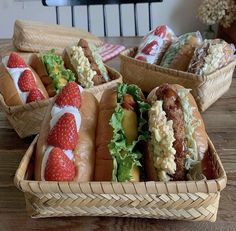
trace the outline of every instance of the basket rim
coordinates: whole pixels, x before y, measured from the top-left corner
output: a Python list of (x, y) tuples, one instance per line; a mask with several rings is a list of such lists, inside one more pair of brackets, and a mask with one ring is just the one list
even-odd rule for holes
[(36, 136), (23, 157), (16, 172), (14, 179), (14, 183), (16, 187), (20, 190), (24, 192), (36, 194), (46, 194), (44, 193), (54, 194), (58, 193), (60, 194), (64, 193), (71, 194), (110, 194), (117, 195), (128, 194), (132, 195), (137, 194), (141, 195), (154, 194), (167, 194), (204, 193), (214, 193), (222, 191), (226, 187), (227, 177), (225, 171), (217, 153), (210, 139), (208, 137), (209, 148), (214, 156), (216, 157), (216, 161), (220, 172), (220, 176), (218, 178), (210, 180), (194, 181), (178, 181), (162, 182), (158, 181), (132, 182), (104, 182), (106, 181), (98, 182), (94, 181), (86, 182), (63, 182), (45, 181), (25, 180), (24, 177), (30, 161), (32, 155), (37, 142), (38, 136)]
[(164, 73), (168, 73), (172, 75), (174, 77), (179, 77), (189, 79), (189, 78), (193, 79), (194, 81), (197, 77), (198, 81), (204, 82), (207, 80), (214, 79), (217, 74), (218, 76), (219, 72), (227, 72), (229, 68), (230, 69), (236, 65), (236, 58), (235, 58), (229, 62), (229, 63), (222, 67), (207, 75), (199, 75), (183, 71), (173, 69), (160, 66), (161, 65), (154, 64), (150, 64), (140, 60), (134, 59), (131, 55), (132, 52), (137, 52), (138, 47), (133, 47), (125, 50), (121, 52), (119, 56), (121, 61), (128, 62), (132, 63), (136, 65), (140, 66), (153, 71), (158, 71)]

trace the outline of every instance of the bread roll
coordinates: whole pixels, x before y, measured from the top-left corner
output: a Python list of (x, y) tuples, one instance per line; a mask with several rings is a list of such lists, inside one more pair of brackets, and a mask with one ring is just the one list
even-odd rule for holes
[[(95, 152), (95, 134), (97, 121), (98, 107), (97, 101), (95, 97), (90, 93), (83, 91), (82, 94), (80, 111), (81, 119), (81, 125), (78, 134), (78, 141), (76, 147), (73, 151), (74, 159), (74, 163), (76, 170), (76, 175), (73, 181), (82, 182), (93, 181), (94, 170)], [(47, 140), (50, 128), (49, 123), (51, 116), (51, 110), (54, 104), (54, 101), (48, 109), (41, 127), (39, 138), (37, 144), (35, 160), (35, 180), (42, 180), (41, 173), (43, 170), (42, 162), (46, 148), (47, 144)]]
[[(202, 170), (205, 169), (205, 165), (206, 161), (203, 162), (204, 156), (208, 154), (208, 138), (202, 118), (199, 112), (195, 101), (193, 97), (190, 93), (187, 93), (187, 97), (188, 101), (189, 104), (192, 109), (192, 115), (194, 119), (194, 123), (193, 126), (195, 126), (192, 136), (196, 143), (198, 156), (194, 163), (198, 163), (196, 162), (202, 163), (202, 167), (201, 165), (200, 170), (201, 172), (197, 175), (202, 174)], [(154, 167), (153, 151), (151, 141), (150, 138), (146, 147), (145, 162), (145, 166), (147, 178), (149, 180), (155, 180), (153, 181), (159, 180), (158, 174), (156, 170), (156, 168), (160, 171), (160, 167)], [(156, 92), (158, 88), (158, 87), (154, 89), (153, 89), (148, 96), (148, 100), (152, 105), (156, 100)], [(172, 89), (176, 91), (178, 91), (182, 88), (184, 87), (174, 84), (171, 85), (167, 85)], [(187, 179), (183, 179), (181, 180), (185, 180)], [(213, 166), (208, 166), (211, 167)]]

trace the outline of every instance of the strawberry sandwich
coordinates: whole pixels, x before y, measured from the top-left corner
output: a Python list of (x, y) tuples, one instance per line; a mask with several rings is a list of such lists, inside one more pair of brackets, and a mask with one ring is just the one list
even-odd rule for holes
[(47, 98), (48, 98), (48, 94), (41, 80), (36, 72), (28, 65), (25, 62), (16, 52), (12, 52), (10, 55), (3, 58), (0, 70), (1, 70), (0, 75), (0, 91), (4, 98), (5, 102), (8, 106), (12, 106), (21, 105), (35, 101), (41, 100)]
[(83, 91), (82, 87), (81, 87), (74, 82), (69, 82), (60, 92), (56, 97), (53, 104), (49, 107), (41, 127), (39, 138), (37, 143), (35, 163), (35, 179), (45, 181), (76, 181), (80, 182), (92, 180), (93, 175), (95, 152), (95, 135), (98, 107), (97, 99), (90, 93)]

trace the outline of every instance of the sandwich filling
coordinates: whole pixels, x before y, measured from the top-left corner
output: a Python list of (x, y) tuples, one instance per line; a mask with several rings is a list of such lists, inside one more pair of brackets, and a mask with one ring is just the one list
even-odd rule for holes
[[(148, 132), (144, 130), (144, 127), (147, 122), (144, 118), (144, 113), (149, 109), (149, 105), (145, 103), (141, 95), (141, 90), (135, 85), (119, 84), (117, 88), (117, 102), (116, 107), (114, 111), (110, 120), (110, 124), (113, 130), (112, 138), (108, 146), (111, 155), (113, 159), (113, 163), (112, 180), (121, 182), (134, 180), (136, 179), (132, 179), (132, 173), (141, 165), (141, 161), (142, 155), (136, 146), (143, 140), (147, 140), (148, 136)], [(128, 98), (128, 101), (124, 100), (124, 96), (134, 99), (134, 105)]]
[(96, 71), (92, 70), (90, 66), (90, 63), (88, 59), (85, 55), (83, 51), (83, 48), (78, 46), (71, 46), (73, 47), (69, 48), (69, 53), (71, 60), (71, 62), (73, 66), (77, 72), (79, 80), (79, 81), (83, 87), (89, 88), (93, 86), (94, 86), (94, 84), (92, 80), (95, 75), (97, 74)]
[(159, 88), (153, 100), (151, 109), (149, 112), (149, 130), (151, 137), (149, 148), (151, 151), (155, 169), (158, 180), (164, 181), (175, 180), (185, 180), (186, 176), (186, 171), (190, 170), (198, 161), (198, 152), (196, 142), (193, 136), (194, 131), (198, 123), (193, 116), (193, 111), (191, 105), (189, 104), (188, 97), (189, 90), (185, 89), (180, 89), (176, 92), (167, 85), (164, 85)]

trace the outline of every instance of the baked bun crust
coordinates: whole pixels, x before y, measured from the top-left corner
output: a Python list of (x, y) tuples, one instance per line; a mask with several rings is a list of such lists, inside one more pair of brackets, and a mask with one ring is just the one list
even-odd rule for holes
[(113, 166), (112, 161), (112, 157), (110, 153), (108, 148), (108, 144), (109, 144), (113, 134), (113, 130), (109, 123), (109, 121), (115, 109), (117, 100), (116, 91), (114, 87), (113, 89), (109, 89), (104, 92), (100, 101), (99, 108), (98, 122), (97, 126), (96, 139), (96, 153), (95, 172), (94, 179), (97, 181), (111, 181), (112, 179), (112, 172)]
[[(93, 180), (94, 171), (95, 151), (95, 135), (97, 120), (98, 108), (98, 104), (96, 98), (90, 93), (83, 91), (81, 95), (81, 106), (79, 110), (81, 117), (81, 125), (78, 134), (79, 134), (78, 139), (77, 145), (73, 152), (74, 156), (74, 164), (76, 168), (76, 176), (73, 181), (81, 182), (85, 182)], [(49, 106), (42, 124), (36, 149), (35, 162), (35, 180), (42, 180), (41, 177), (42, 160), (47, 143), (47, 139), (50, 129), (49, 122), (51, 118), (51, 110), (54, 104), (55, 98), (50, 106)]]

